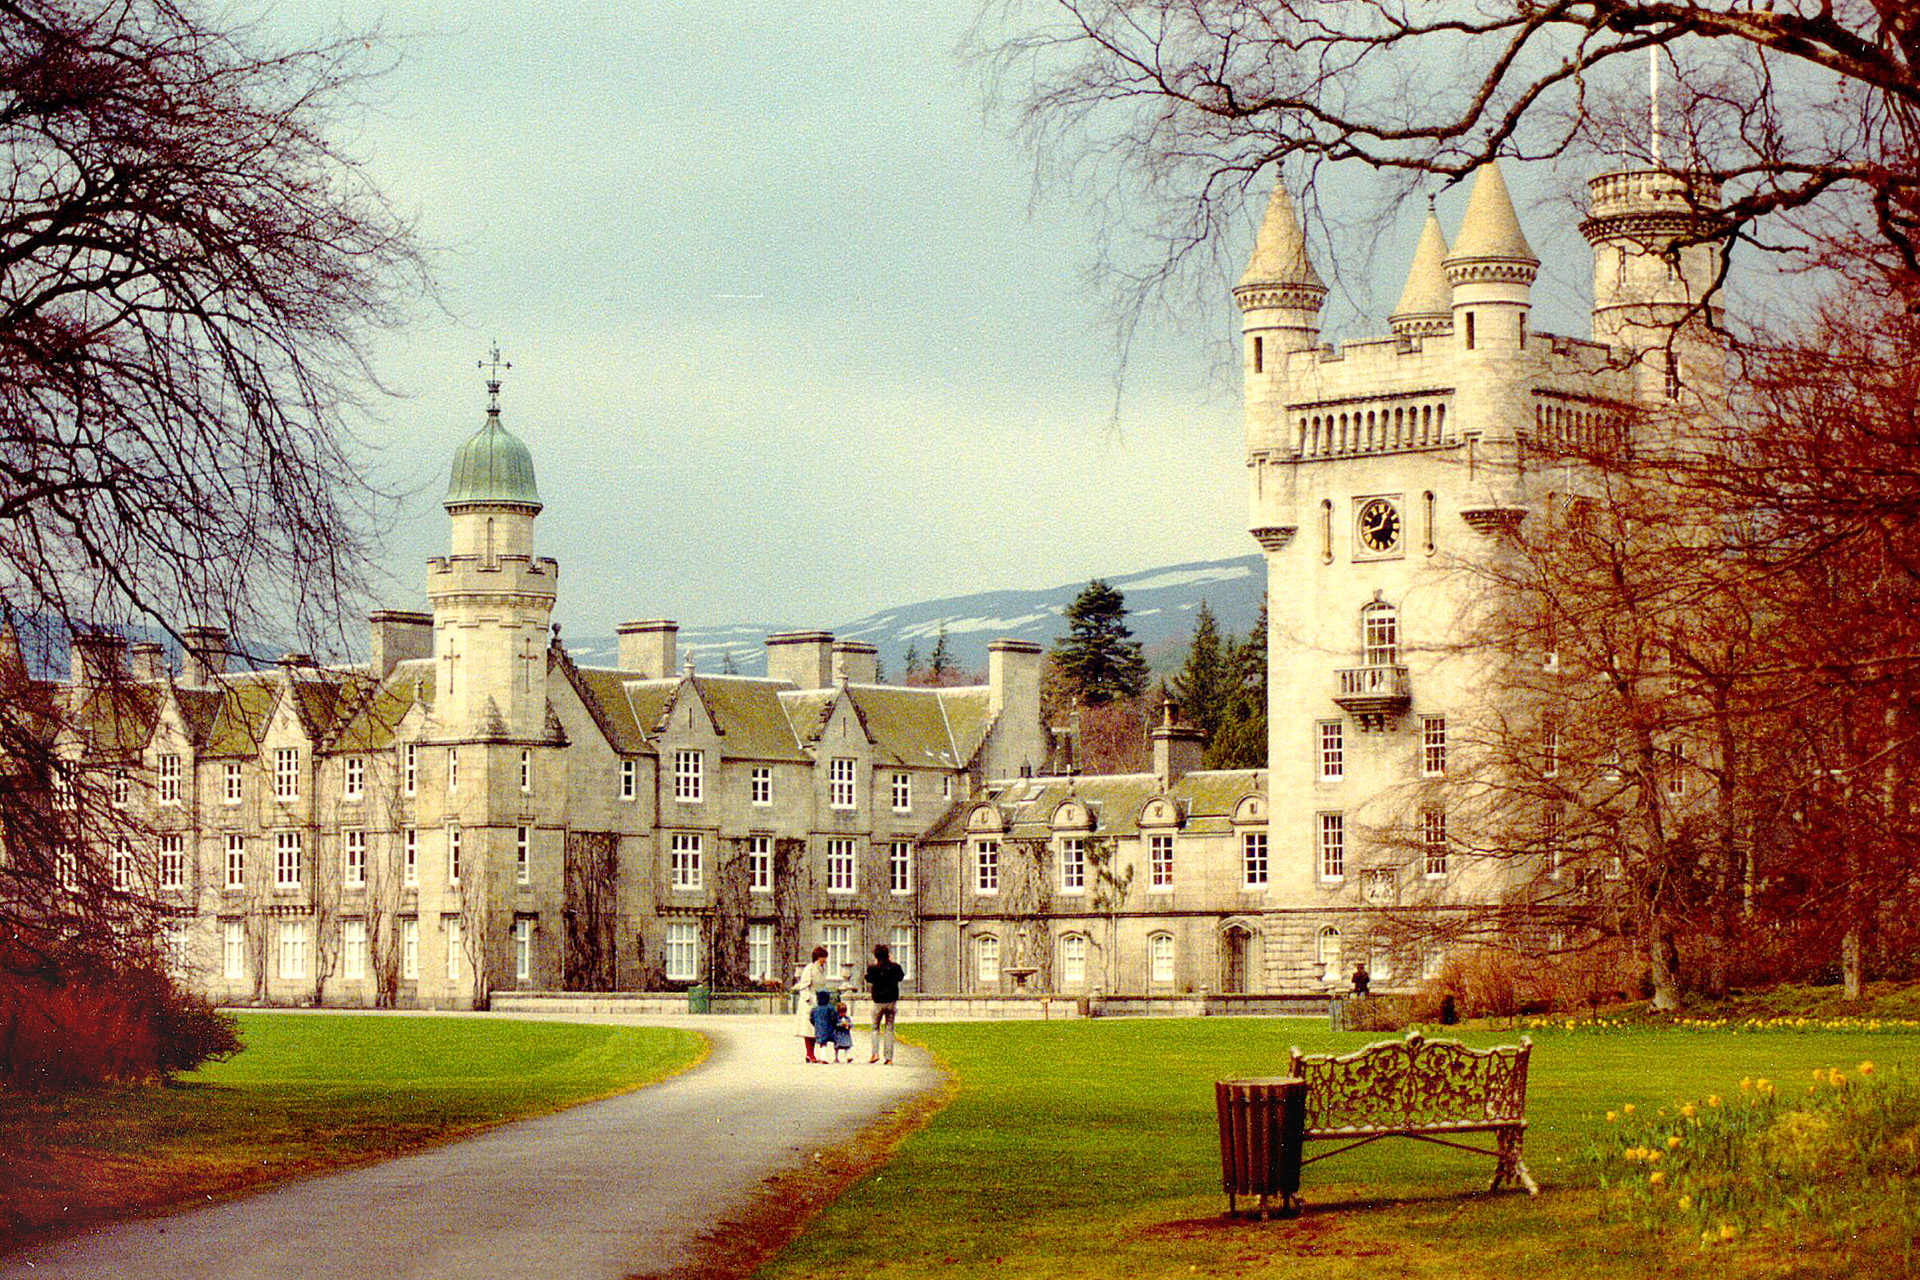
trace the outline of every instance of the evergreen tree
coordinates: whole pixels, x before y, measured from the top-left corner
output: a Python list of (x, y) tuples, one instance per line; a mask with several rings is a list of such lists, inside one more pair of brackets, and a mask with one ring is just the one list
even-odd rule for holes
[(935, 685), (940, 684), (943, 678), (951, 668), (952, 664), (949, 648), (946, 623), (943, 619), (940, 625), (935, 646), (929, 661), (928, 669)]
[(1126, 610), (1123, 594), (1101, 580), (1092, 580), (1065, 612), (1070, 633), (1057, 642), (1052, 653), (1083, 705), (1097, 706), (1118, 698), (1137, 697), (1147, 686), (1147, 670), (1140, 647), (1125, 622)]
[(903, 677), (910, 679), (921, 671), (921, 659), (915, 642), (910, 641), (905, 653), (903, 661)]
[(1193, 632), (1186, 661), (1170, 686), (1170, 695), (1176, 703), (1180, 720), (1206, 732), (1209, 743), (1218, 736), (1229, 710), (1229, 704), (1235, 692), (1234, 652), (1230, 636), (1223, 645), (1216, 619), (1204, 600), (1196, 612)]
[(1267, 763), (1267, 610), (1264, 601), (1256, 623), (1245, 640), (1231, 647), (1229, 691), (1218, 732), (1208, 745), (1204, 762), (1211, 768), (1264, 768)]
[(723, 652), (721, 667), (721, 675), (733, 675), (738, 674), (738, 667), (731, 649)]

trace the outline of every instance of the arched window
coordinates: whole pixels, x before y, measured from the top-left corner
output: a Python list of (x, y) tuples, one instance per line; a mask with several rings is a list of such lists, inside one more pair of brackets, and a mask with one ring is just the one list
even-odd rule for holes
[(1319, 930), (1316, 941), (1316, 962), (1323, 970), (1332, 969), (1338, 973), (1342, 963), (1341, 931), (1332, 926), (1325, 926)]
[(1392, 605), (1376, 600), (1362, 609), (1363, 647), (1363, 666), (1392, 666), (1397, 664), (1397, 611)]
[(1078, 984), (1086, 982), (1087, 974), (1088, 940), (1085, 934), (1075, 934), (1063, 935), (1060, 945), (1061, 969), (1061, 982), (1069, 984)]
[(1170, 934), (1157, 933), (1148, 937), (1151, 981), (1158, 983), (1169, 983), (1174, 981), (1174, 940)]
[(994, 935), (982, 935), (975, 940), (978, 982), (983, 986), (997, 986), (1000, 975), (1000, 940)]
[(1321, 527), (1320, 531), (1321, 555), (1323, 562), (1331, 563), (1333, 556), (1332, 536), (1333, 518), (1333, 503), (1329, 500), (1323, 500), (1321, 507)]

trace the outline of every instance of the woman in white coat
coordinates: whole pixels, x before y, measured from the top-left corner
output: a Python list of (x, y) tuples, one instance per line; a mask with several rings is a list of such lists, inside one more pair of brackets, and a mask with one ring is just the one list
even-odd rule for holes
[(836, 983), (829, 977), (827, 965), (828, 951), (822, 946), (815, 946), (810, 963), (798, 970), (792, 989), (799, 997), (796, 1003), (797, 1031), (804, 1041), (806, 1062), (816, 1062), (814, 1031), (811, 1015), (819, 991), (835, 989)]

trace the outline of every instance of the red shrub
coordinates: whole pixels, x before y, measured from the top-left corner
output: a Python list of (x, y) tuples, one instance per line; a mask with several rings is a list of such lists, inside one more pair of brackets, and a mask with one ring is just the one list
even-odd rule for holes
[(166, 1076), (239, 1050), (236, 1024), (204, 1002), (176, 987), (165, 975), (148, 969), (134, 969), (103, 976), (25, 974), (0, 970), (0, 1085), (16, 1089), (57, 1089)]

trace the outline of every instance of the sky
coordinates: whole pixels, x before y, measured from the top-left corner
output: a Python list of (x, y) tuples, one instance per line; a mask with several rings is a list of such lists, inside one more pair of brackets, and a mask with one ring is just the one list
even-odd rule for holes
[[(826, 627), (890, 605), (974, 591), (1035, 587), (1249, 552), (1231, 278), (1195, 317), (1146, 325), (1122, 368), (1112, 311), (1092, 272), (1102, 215), (1098, 192), (1035, 189), (1033, 159), (986, 108), (980, 72), (957, 55), (980, 0), (788, 5), (650, 0), (646, 4), (283, 0), (268, 11), (269, 30), (295, 41), (332, 26), (382, 27), (395, 64), (342, 135), (432, 246), (440, 299), (375, 351), (388, 397), (369, 436), (378, 476), (405, 489), (375, 585), (386, 607), (420, 607), (425, 557), (446, 550), (445, 481), (451, 454), (484, 417), (483, 358), (497, 339), (505, 360), (504, 421), (531, 448), (543, 502), (535, 547), (561, 563), (559, 620), (571, 634), (603, 635), (629, 617)], [(1382, 316), (1396, 296), (1424, 211), (1408, 208), (1383, 236), (1320, 268), (1350, 284), (1328, 313), (1372, 301)], [(1585, 245), (1537, 232), (1528, 175), (1509, 173), (1537, 251), (1556, 243), (1582, 259)], [(1537, 310), (1541, 328), (1585, 332), (1577, 306)], [(1464, 191), (1441, 196), (1443, 223), (1453, 232)]]

